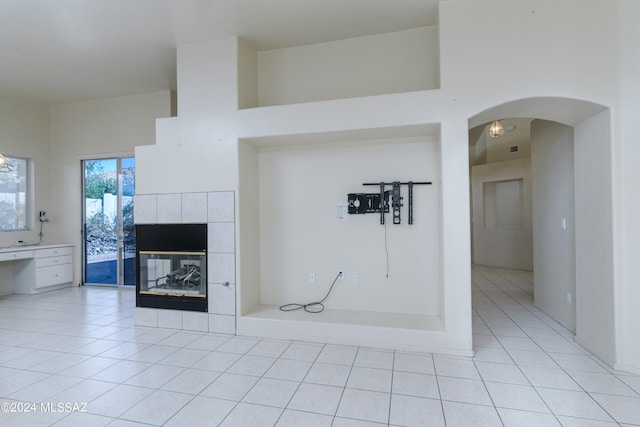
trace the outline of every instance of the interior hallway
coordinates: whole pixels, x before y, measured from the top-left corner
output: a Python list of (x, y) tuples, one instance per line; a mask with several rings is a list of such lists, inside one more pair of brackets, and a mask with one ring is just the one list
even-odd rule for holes
[[(473, 322), (475, 357), (468, 358), (302, 342), (278, 341), (255, 338), (138, 327), (133, 327), (134, 290), (96, 287), (71, 288), (35, 296), (11, 295), (0, 298), (0, 424), (4, 426), (136, 426), (155, 425), (178, 426), (219, 425), (230, 426), (440, 426), (591, 426), (640, 425), (640, 376), (612, 370), (574, 343), (572, 334), (532, 306), (532, 275), (526, 272), (477, 266), (473, 270)], [(58, 403), (82, 404), (58, 411), (50, 410)], [(19, 414), (5, 411), (21, 408), (32, 412)], [(36, 403), (26, 407), (18, 403)]]

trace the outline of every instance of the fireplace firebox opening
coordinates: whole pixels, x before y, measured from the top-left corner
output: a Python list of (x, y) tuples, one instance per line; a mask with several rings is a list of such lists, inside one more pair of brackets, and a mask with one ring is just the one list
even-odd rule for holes
[(136, 263), (137, 269), (136, 292), (136, 306), (154, 308), (208, 312), (207, 291), (207, 224), (146, 224), (136, 226)]

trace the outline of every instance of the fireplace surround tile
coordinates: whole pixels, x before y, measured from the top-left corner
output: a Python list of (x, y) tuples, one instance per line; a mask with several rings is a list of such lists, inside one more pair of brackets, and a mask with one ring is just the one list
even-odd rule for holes
[(158, 327), (164, 328), (179, 329), (183, 329), (183, 312), (176, 310), (158, 310)]
[(209, 298), (208, 302), (209, 313), (216, 314), (235, 315), (235, 286), (233, 285), (226, 286), (222, 284), (209, 283)]
[(134, 216), (136, 223), (155, 223), (158, 221), (157, 216), (157, 195), (135, 195), (134, 198)]
[(134, 322), (136, 326), (158, 327), (158, 309), (148, 308), (136, 307), (134, 314)]
[(208, 314), (199, 312), (188, 312), (186, 311), (182, 313), (183, 319), (182, 324), (184, 330), (198, 331), (203, 332), (208, 332)]
[(182, 196), (182, 213), (182, 223), (205, 223), (208, 221), (207, 210), (207, 193), (184, 193)]
[(234, 223), (214, 223), (208, 223), (208, 252), (227, 253), (235, 253), (235, 230)]
[(209, 315), (209, 332), (218, 333), (231, 334), (235, 334), (235, 316), (229, 315), (209, 314)]
[(231, 284), (235, 284), (235, 255), (232, 253), (224, 253), (208, 252), (208, 279), (209, 283), (215, 283), (222, 284), (226, 282)]
[(235, 218), (234, 193), (232, 192), (210, 192), (208, 195), (208, 222), (233, 222)]
[(180, 194), (161, 194), (156, 197), (158, 197), (158, 205), (157, 209), (158, 213), (158, 223), (182, 223), (182, 202)]
[(150, 308), (136, 307), (134, 314), (134, 322), (137, 326), (158, 327), (215, 333), (235, 334), (236, 321), (235, 254), (235, 196), (233, 191), (221, 191), (223, 192), (135, 195), (135, 224), (208, 223), (207, 233), (208, 237), (208, 313)]

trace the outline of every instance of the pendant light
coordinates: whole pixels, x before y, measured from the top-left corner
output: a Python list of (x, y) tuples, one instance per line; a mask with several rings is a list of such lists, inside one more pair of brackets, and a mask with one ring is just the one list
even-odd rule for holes
[(498, 120), (494, 120), (490, 127), (488, 131), (489, 135), (493, 138), (496, 138), (500, 136), (504, 133), (504, 129)]

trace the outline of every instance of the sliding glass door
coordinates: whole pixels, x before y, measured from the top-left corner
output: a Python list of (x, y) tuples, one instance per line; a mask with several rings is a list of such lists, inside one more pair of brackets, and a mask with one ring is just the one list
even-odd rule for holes
[(86, 160), (82, 161), (83, 179), (83, 245), (84, 249), (83, 270), (83, 282), (88, 285), (94, 284), (105, 285), (135, 285), (135, 231), (133, 217), (133, 197), (135, 190), (135, 158), (109, 158)]

